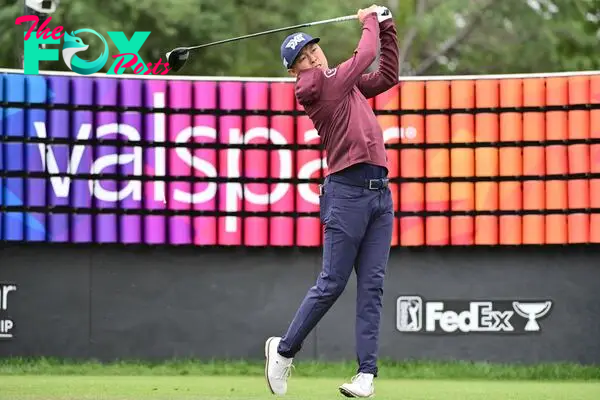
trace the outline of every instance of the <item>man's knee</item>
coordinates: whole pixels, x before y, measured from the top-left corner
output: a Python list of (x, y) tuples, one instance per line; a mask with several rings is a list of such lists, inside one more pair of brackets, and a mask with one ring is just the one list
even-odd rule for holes
[(327, 274), (322, 272), (319, 276), (316, 286), (319, 295), (323, 300), (332, 302), (336, 300), (343, 292), (347, 284), (348, 279), (337, 275)]
[(362, 291), (367, 292), (371, 294), (378, 294), (383, 291), (384, 284), (385, 280), (386, 271), (386, 267), (381, 265), (374, 266), (368, 265), (361, 265), (357, 271), (358, 288)]
[(367, 296), (373, 298), (379, 298), (383, 296), (383, 285), (375, 284), (371, 283), (361, 287), (359, 293), (361, 295)]

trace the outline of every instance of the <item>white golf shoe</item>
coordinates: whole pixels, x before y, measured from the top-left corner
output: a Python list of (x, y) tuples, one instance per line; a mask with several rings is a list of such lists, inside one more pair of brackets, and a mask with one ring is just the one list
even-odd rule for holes
[(373, 374), (358, 373), (357, 375), (352, 378), (350, 383), (345, 383), (339, 387), (340, 392), (347, 397), (362, 398), (366, 398), (374, 396), (374, 391)]
[(283, 395), (287, 393), (287, 380), (293, 367), (292, 362), (293, 358), (286, 358), (278, 354), (277, 350), (281, 337), (271, 337), (266, 341), (265, 348), (265, 355), (266, 359), (265, 368), (265, 376), (270, 390), (272, 394)]

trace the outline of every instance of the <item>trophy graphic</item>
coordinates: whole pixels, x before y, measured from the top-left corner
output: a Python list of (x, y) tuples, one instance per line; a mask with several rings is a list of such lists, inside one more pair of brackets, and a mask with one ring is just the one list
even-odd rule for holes
[(539, 331), (540, 327), (536, 320), (546, 315), (550, 310), (552, 305), (552, 301), (538, 302), (527, 303), (515, 301), (512, 304), (515, 312), (524, 318), (528, 319), (528, 321), (524, 329), (524, 330), (529, 332), (534, 331)]

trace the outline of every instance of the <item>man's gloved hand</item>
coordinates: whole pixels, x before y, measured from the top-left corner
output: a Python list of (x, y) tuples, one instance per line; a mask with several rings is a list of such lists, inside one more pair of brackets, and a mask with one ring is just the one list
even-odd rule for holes
[(363, 23), (365, 18), (369, 15), (373, 13), (377, 14), (378, 16), (378, 6), (374, 5), (371, 5), (371, 6), (365, 9), (359, 9), (357, 13), (358, 18), (361, 23)]
[(376, 9), (378, 21), (380, 23), (388, 19), (392, 19), (392, 14), (390, 10), (386, 7), (382, 6), (378, 6)]

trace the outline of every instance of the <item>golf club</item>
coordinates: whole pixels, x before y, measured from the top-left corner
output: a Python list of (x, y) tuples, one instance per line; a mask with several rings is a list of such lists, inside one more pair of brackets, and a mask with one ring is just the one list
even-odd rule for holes
[(167, 59), (170, 69), (176, 72), (180, 70), (185, 64), (189, 57), (189, 51), (211, 46), (240, 40), (279, 32), (289, 30), (323, 24), (339, 22), (357, 19), (357, 15), (349, 15), (346, 16), (323, 20), (285, 27), (246, 35), (228, 39), (213, 42), (201, 45), (189, 47), (179, 47), (174, 49), (166, 54)]

